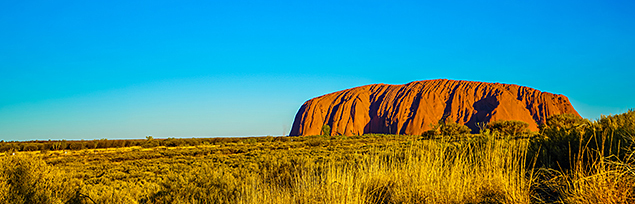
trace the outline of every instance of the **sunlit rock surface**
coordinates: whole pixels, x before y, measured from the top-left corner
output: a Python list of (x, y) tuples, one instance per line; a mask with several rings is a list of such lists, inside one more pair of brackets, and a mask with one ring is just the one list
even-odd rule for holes
[(469, 126), (473, 131), (478, 131), (477, 123), (501, 120), (519, 120), (529, 123), (530, 130), (537, 131), (539, 124), (544, 123), (547, 117), (554, 114), (571, 113), (579, 116), (566, 96), (544, 92), (532, 88), (507, 84), (450, 80), (441, 79), (433, 80), (417, 81), (402, 85), (375, 84), (357, 87), (328, 94), (308, 100), (301, 107), (296, 115), (290, 135), (319, 135), (324, 124), (331, 126), (331, 135), (359, 135), (367, 133), (378, 133), (419, 135), (431, 129), (431, 124), (435, 124), (445, 115), (447, 120), (451, 120)]

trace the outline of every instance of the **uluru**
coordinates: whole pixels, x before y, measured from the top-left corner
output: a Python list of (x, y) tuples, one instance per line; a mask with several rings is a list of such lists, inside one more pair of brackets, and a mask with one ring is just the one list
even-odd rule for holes
[(357, 87), (331, 93), (308, 100), (300, 108), (296, 115), (290, 134), (291, 136), (308, 135), (319, 135), (323, 126), (328, 124), (331, 128), (331, 135), (359, 135), (373, 133), (414, 135), (420, 135), (432, 128), (430, 124), (435, 124), (443, 117), (448, 120), (468, 126), (473, 132), (478, 131), (477, 123), (484, 123), (500, 120), (514, 120), (523, 121), (529, 124), (529, 130), (537, 131), (539, 124), (544, 124), (548, 116), (569, 113), (580, 117), (566, 96), (539, 91), (533, 88), (510, 84), (452, 80), (442, 79), (431, 80), (416, 81), (401, 85), (375, 84)]

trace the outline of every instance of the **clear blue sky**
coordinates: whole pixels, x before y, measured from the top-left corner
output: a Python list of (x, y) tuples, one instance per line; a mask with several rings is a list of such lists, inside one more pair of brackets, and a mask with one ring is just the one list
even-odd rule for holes
[(635, 107), (635, 5), (632, 1), (389, 1), (254, 1), (232, 0), (210, 1), (54, 1), (6, 0), (0, 2), (0, 140), (139, 138), (152, 134), (155, 138), (176, 137), (274, 135), (288, 134), (296, 112), (304, 101), (323, 94), (357, 86), (375, 83), (403, 84), (411, 81), (441, 78), (518, 84), (568, 96), (583, 117), (594, 119), (603, 114), (617, 114)]

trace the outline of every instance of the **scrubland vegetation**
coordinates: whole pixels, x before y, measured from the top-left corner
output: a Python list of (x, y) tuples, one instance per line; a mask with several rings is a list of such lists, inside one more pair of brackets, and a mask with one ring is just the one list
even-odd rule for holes
[[(0, 142), (0, 203), (635, 203), (635, 157), (633, 141), (635, 137), (635, 110), (623, 114), (603, 117), (593, 122), (567, 115), (551, 116), (536, 134), (526, 130), (527, 125), (517, 121), (498, 121), (482, 126), (481, 134), (468, 134), (463, 126), (452, 123), (441, 123), (425, 136), (392, 135), (275, 137), (182, 139), (108, 140), (86, 141), (56, 141)], [(329, 127), (322, 132), (331, 132)]]

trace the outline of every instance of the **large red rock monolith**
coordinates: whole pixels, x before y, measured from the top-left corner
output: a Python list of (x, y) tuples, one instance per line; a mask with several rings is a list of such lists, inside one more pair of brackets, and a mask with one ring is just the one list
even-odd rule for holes
[(579, 116), (566, 96), (544, 92), (532, 88), (515, 85), (506, 84), (439, 79), (433, 80), (417, 81), (402, 85), (375, 84), (357, 87), (328, 94), (308, 100), (301, 107), (296, 115), (290, 135), (319, 135), (324, 124), (331, 126), (331, 135), (360, 135), (368, 133), (377, 133), (419, 135), (431, 129), (431, 124), (437, 124), (442, 117), (460, 124), (465, 124), (474, 131), (478, 131), (477, 123), (501, 120), (517, 120), (529, 123), (529, 128), (534, 131), (538, 130), (538, 125), (544, 123), (547, 117), (556, 114), (570, 113)]

